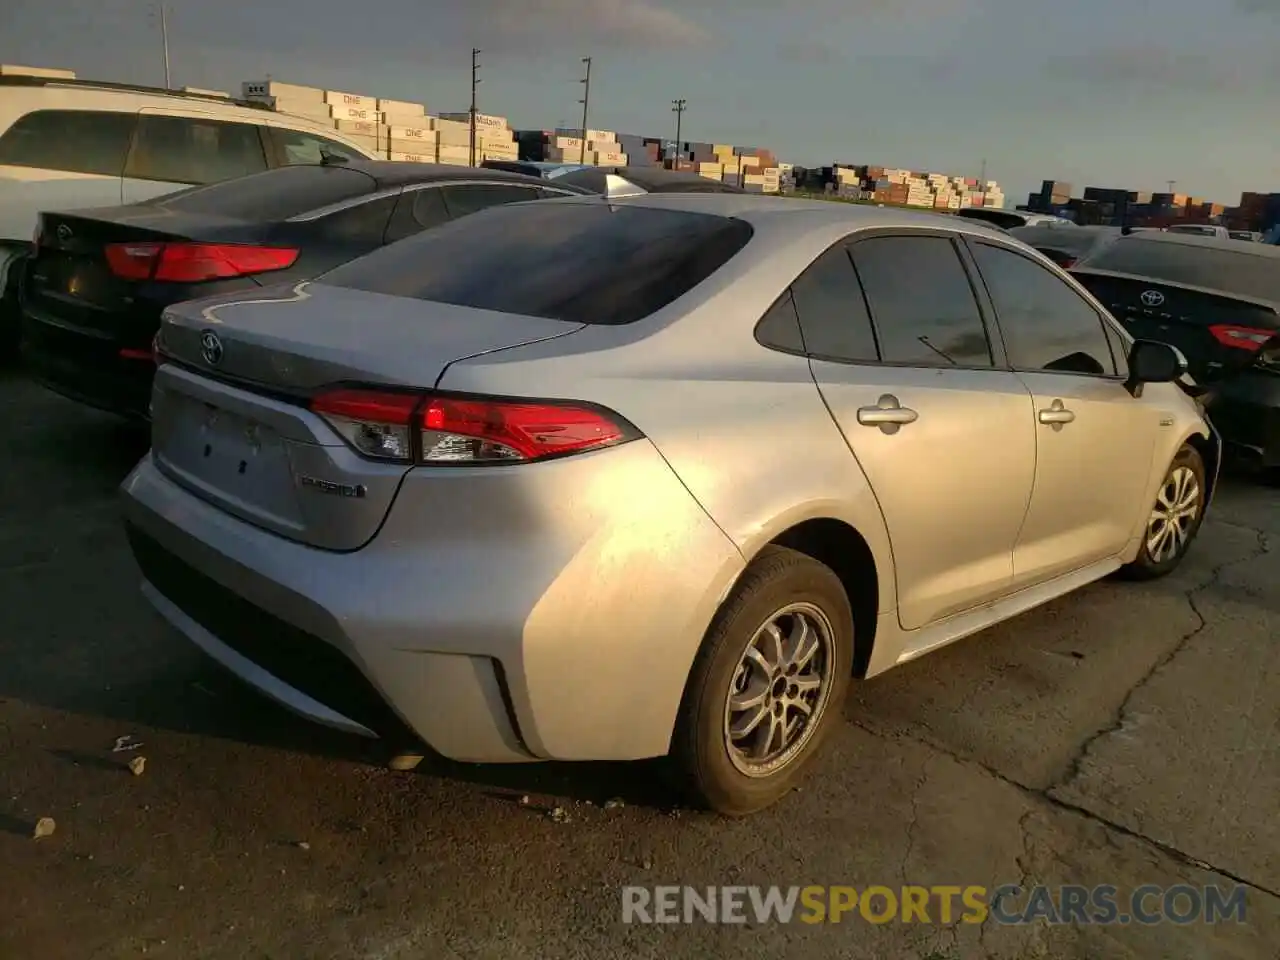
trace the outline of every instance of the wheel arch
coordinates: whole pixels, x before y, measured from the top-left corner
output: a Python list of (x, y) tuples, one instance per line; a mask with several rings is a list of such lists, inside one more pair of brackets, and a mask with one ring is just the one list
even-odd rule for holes
[(1197, 430), (1193, 430), (1184, 438), (1178, 449), (1184, 444), (1192, 446), (1200, 455), (1204, 463), (1206, 487), (1205, 510), (1211, 505), (1216, 491), (1223, 453), (1223, 443), (1216, 431), (1208, 427)]

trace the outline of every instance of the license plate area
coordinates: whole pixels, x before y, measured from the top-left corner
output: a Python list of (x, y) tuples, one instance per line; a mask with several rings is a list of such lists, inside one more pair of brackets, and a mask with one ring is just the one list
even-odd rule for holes
[(300, 530), (302, 523), (293, 476), (288, 442), (272, 429), (258, 421), (199, 400), (170, 392), (158, 407), (154, 428), (155, 454), (163, 466), (183, 484), (248, 519)]

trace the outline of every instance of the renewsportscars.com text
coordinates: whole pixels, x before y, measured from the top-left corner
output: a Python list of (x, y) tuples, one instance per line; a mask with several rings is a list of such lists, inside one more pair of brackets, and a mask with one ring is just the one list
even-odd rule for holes
[(656, 924), (837, 923), (849, 921), (870, 923), (981, 924), (989, 919), (1006, 926), (1037, 922), (1078, 925), (1245, 922), (1246, 904), (1244, 887), (1142, 885), (1124, 893), (1116, 885), (1078, 886), (971, 886), (948, 885), (887, 887), (813, 886), (735, 886), (705, 887), (684, 886), (622, 887), (622, 922)]

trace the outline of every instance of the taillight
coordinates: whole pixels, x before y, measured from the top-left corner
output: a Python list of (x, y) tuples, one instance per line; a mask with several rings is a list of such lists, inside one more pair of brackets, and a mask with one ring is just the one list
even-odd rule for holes
[(444, 397), (354, 389), (338, 389), (316, 396), (310, 408), (323, 417), (358, 453), (375, 460), (433, 465), (531, 462), (619, 444), (638, 435), (632, 426), (595, 407), (569, 403)]
[(292, 267), (299, 255), (298, 249), (233, 244), (175, 243), (115, 243), (106, 245), (105, 254), (108, 265), (115, 275), (128, 280), (151, 280), (190, 283), (244, 276)]
[(1215, 325), (1209, 327), (1209, 331), (1219, 343), (1225, 346), (1251, 351), (1257, 351), (1270, 339), (1275, 335), (1275, 331), (1271, 331), (1230, 325)]

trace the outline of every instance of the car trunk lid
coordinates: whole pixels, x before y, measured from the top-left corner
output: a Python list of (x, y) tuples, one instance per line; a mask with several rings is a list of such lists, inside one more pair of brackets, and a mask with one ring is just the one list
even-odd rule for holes
[(291, 539), (329, 550), (356, 550), (372, 539), (385, 518), (409, 464), (371, 461), (357, 454), (325, 420), (308, 408), (307, 401), (324, 387), (345, 384), (375, 385), (426, 392), (433, 388), (446, 367), (454, 361), (570, 334), (584, 325), (519, 316), (305, 283), (267, 288), (248, 296), (228, 296), (179, 305), (166, 312), (158, 344), (164, 360), (158, 370), (153, 401), (153, 455), (160, 469), (185, 488), (230, 514)]
[[(184, 214), (157, 206), (141, 205), (101, 210), (41, 214), (37, 244), (23, 285), (23, 299), (29, 312), (97, 338), (132, 343), (140, 338), (149, 340), (156, 321), (154, 313), (147, 317), (138, 307), (142, 285), (158, 282), (124, 277), (113, 271), (106, 249), (113, 244), (147, 245), (188, 241), (245, 244), (263, 241), (270, 226), (204, 215)], [(195, 289), (199, 284), (181, 284)]]
[(1210, 381), (1225, 378), (1253, 363), (1263, 342), (1280, 331), (1280, 316), (1274, 303), (1232, 293), (1085, 267), (1073, 269), (1072, 274), (1116, 317), (1133, 337), (1166, 342), (1182, 351), (1188, 360), (1190, 374), (1198, 380)]

